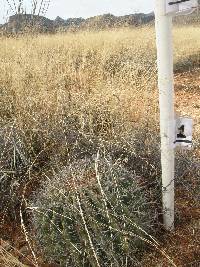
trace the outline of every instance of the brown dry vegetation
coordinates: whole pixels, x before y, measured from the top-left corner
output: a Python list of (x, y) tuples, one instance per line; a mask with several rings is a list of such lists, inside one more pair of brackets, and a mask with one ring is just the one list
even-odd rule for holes
[[(24, 234), (20, 227), (19, 209), (23, 192), (26, 199), (39, 187), (40, 180), (44, 178), (44, 173), (48, 173), (60, 162), (65, 163), (75, 153), (82, 158), (89, 148), (91, 142), (103, 141), (109, 143), (128, 140), (133, 133), (147, 129), (151, 132), (158, 132), (158, 95), (156, 83), (156, 65), (155, 34), (153, 28), (144, 28), (131, 30), (127, 29), (97, 32), (84, 32), (73, 34), (33, 37), (29, 36), (17, 38), (0, 38), (0, 154), (1, 190), (0, 194), (1, 234), (2, 239), (0, 255), (2, 254), (0, 266), (24, 266), (16, 260), (22, 257), (27, 266), (33, 266), (12, 247), (10, 255), (6, 250), (5, 239), (17, 249), (25, 246)], [(175, 72), (181, 72), (196, 69), (196, 72), (177, 74), (175, 87), (177, 94), (177, 111), (193, 116), (196, 121), (195, 126), (196, 149), (190, 155), (192, 159), (198, 159), (199, 151), (198, 137), (199, 133), (199, 85), (200, 29), (196, 27), (181, 27), (174, 29), (175, 49)], [(199, 247), (198, 243), (199, 233), (199, 206), (189, 192), (184, 199), (185, 192), (182, 185), (177, 188), (177, 208), (181, 219), (173, 236), (165, 236), (161, 238), (162, 246), (178, 266), (189, 266), (190, 262), (199, 262)], [(160, 253), (152, 251), (145, 255), (143, 266), (171, 266), (168, 260), (166, 264)], [(196, 181), (194, 173), (188, 176), (189, 182)], [(13, 237), (13, 228), (20, 238)], [(180, 238), (182, 245), (176, 246)], [(191, 239), (191, 230), (195, 237)]]

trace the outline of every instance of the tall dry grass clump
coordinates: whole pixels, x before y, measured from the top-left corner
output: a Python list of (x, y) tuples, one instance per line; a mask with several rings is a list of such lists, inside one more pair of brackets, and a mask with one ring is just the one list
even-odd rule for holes
[[(150, 114), (149, 110), (157, 107), (151, 107), (155, 92), (151, 89), (155, 86), (155, 56), (153, 44), (153, 32), (147, 36), (147, 29), (142, 29), (138, 31), (117, 31), (93, 33), (85, 33), (62, 35), (33, 37), (29, 36), (12, 39), (1, 39), (0, 87), (1, 97), (0, 121), (1, 125), (1, 170), (5, 172), (4, 189), (14, 185), (15, 191), (27, 174), (27, 169), (32, 168), (39, 170), (57, 157), (66, 160), (73, 151), (79, 150), (79, 154), (86, 153), (92, 142), (96, 142), (100, 138), (110, 140), (124, 132), (130, 131), (132, 123), (136, 129), (138, 123), (142, 124)], [(141, 102), (144, 108), (138, 108)], [(77, 148), (82, 145), (82, 149)]]

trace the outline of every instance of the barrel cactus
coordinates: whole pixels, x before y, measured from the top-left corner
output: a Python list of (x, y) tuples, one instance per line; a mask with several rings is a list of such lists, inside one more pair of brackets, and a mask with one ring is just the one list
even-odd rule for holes
[(147, 233), (151, 232), (153, 227), (154, 219), (151, 203), (146, 194), (145, 188), (141, 186), (142, 177), (138, 177), (134, 173), (127, 170), (117, 162), (113, 162), (109, 159), (104, 157), (94, 160), (82, 160), (66, 167), (53, 176), (54, 177), (45, 181), (40, 191), (31, 203), (31, 208), (33, 211), (33, 220), (36, 233), (36, 238), (47, 259), (62, 266), (76, 267), (85, 266), (89, 267), (104, 266), (135, 266), (137, 259), (137, 255), (139, 250), (144, 247), (144, 239), (148, 238)]

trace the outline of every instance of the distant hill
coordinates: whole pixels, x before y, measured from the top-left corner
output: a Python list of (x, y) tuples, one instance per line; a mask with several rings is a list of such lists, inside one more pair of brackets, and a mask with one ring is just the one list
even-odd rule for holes
[[(115, 16), (111, 14), (106, 14), (92, 17), (84, 20), (78, 25), (79, 29), (92, 30), (99, 30), (112, 28), (123, 27), (134, 27), (143, 25), (148, 23), (154, 20), (154, 15), (153, 13), (147, 14), (139, 13), (141, 14), (134, 14), (122, 16)], [(69, 25), (69, 29), (76, 29), (76, 26)]]
[[(9, 18), (8, 22), (3, 25), (0, 25), (1, 32), (11, 33), (30, 32), (30, 31), (46, 33), (54, 33), (60, 31), (67, 31), (90, 30), (99, 30), (115, 28), (124, 27), (134, 27), (141, 26), (146, 24), (153, 23), (154, 19), (154, 12), (147, 14), (140, 13), (121, 16), (115, 16), (111, 14), (107, 14), (91, 17), (86, 19), (82, 18), (74, 18), (62, 19), (61, 17), (57, 17), (55, 20), (51, 20), (45, 17), (27, 14), (20, 14), (14, 15)], [(179, 16), (174, 18), (174, 22), (177, 24), (200, 24), (200, 12), (196, 12), (189, 16)]]
[(8, 22), (1, 26), (1, 31), (8, 33), (18, 33), (28, 31), (34, 31), (32, 30), (39, 32), (52, 32), (54, 29), (54, 21), (51, 20), (47, 18), (41, 16), (37, 16), (28, 14), (17, 14), (10, 17), (9, 18)]
[(18, 33), (26, 31), (46, 32), (69, 31), (75, 31), (84, 29), (85, 30), (99, 30), (118, 27), (133, 27), (143, 25), (150, 22), (154, 20), (154, 13), (146, 14), (141, 13), (139, 14), (134, 14), (123, 16), (115, 16), (111, 14), (107, 14), (93, 17), (87, 19), (81, 18), (73, 18), (63, 19), (58, 16), (55, 20), (51, 20), (45, 17), (27, 14), (18, 14), (14, 15), (9, 18), (8, 22), (0, 26), (1, 31), (9, 33)]

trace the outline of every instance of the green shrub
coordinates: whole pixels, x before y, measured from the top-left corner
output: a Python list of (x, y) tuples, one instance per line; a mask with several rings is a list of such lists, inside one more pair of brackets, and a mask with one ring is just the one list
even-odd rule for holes
[(83, 266), (135, 266), (138, 255), (142, 251), (145, 242), (141, 239), (149, 237), (145, 232), (151, 233), (155, 221), (155, 211), (152, 210), (154, 205), (151, 201), (143, 184), (143, 177), (137, 176), (134, 172), (128, 171), (117, 161), (114, 162), (109, 158), (102, 157), (97, 160), (82, 160), (70, 165), (59, 172), (51, 179), (45, 182), (39, 193), (35, 196), (31, 206), (34, 211), (34, 218), (33, 220), (36, 231), (36, 236), (39, 244), (48, 260), (59, 263), (62, 266), (78, 267)]

